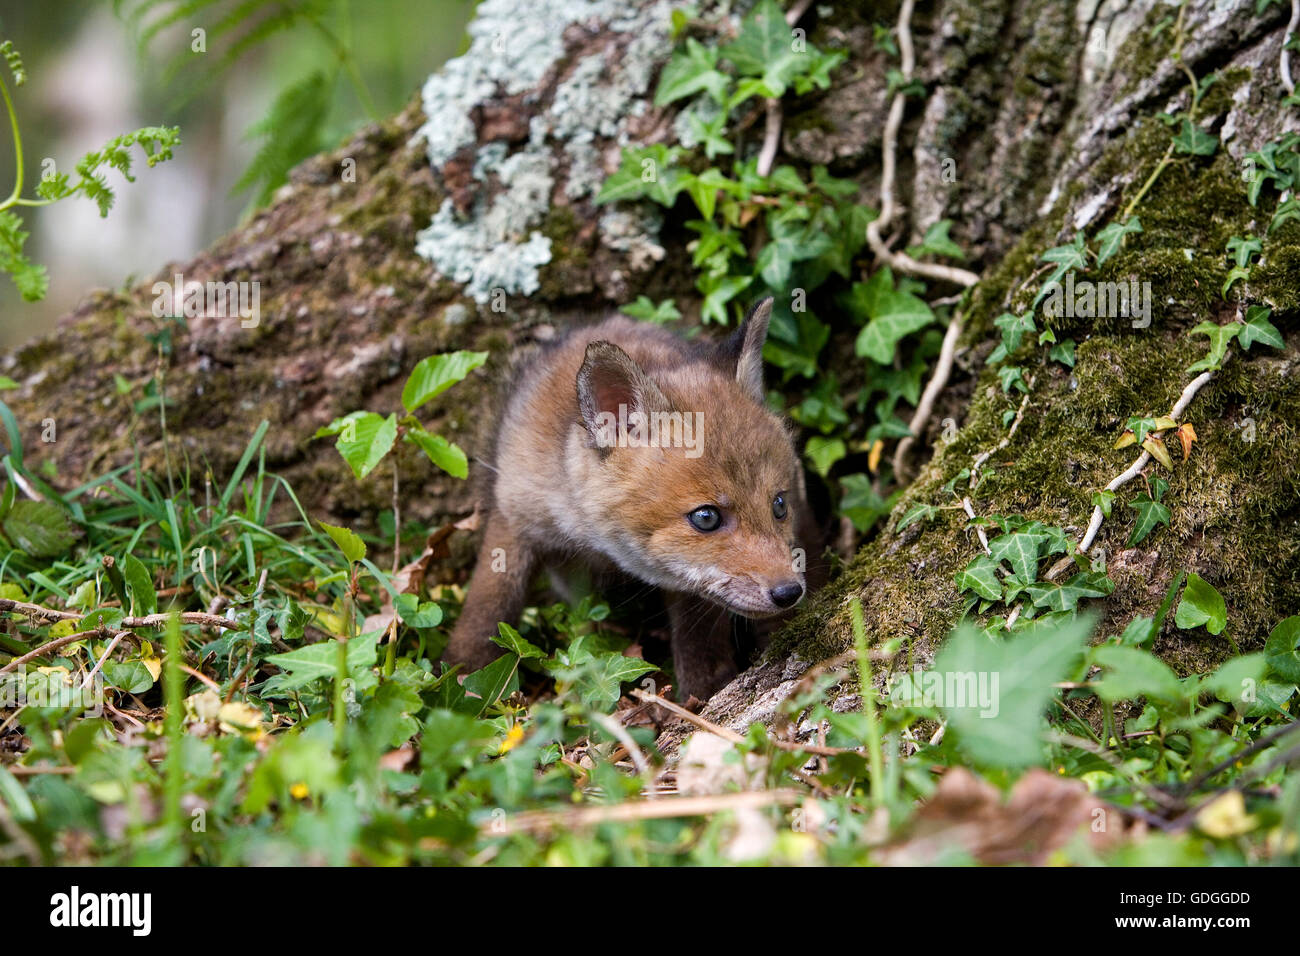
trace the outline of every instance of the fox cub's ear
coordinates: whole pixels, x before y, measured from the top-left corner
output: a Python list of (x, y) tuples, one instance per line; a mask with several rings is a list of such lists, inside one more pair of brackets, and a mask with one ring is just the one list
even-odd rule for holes
[(592, 437), (597, 438), (600, 425), (598, 418), (602, 413), (612, 414), (618, 420), (620, 405), (626, 406), (627, 414), (637, 410), (645, 414), (669, 410), (669, 403), (661, 391), (638, 364), (622, 349), (608, 341), (600, 340), (588, 344), (583, 363), (576, 377), (578, 402), (583, 421)]
[(769, 296), (758, 302), (751, 310), (740, 327), (721, 346), (722, 360), (730, 367), (734, 365), (737, 382), (759, 403), (764, 402), (764, 382), (762, 353), (768, 330), (774, 299)]

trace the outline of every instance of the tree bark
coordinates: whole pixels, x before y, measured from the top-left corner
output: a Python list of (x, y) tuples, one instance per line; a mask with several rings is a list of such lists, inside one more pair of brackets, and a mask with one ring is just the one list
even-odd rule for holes
[[(546, 0), (517, 9), (504, 0), (485, 0), (471, 29), (472, 45), (403, 114), (300, 166), (272, 206), (191, 262), (165, 265), (155, 278), (125, 291), (94, 293), (50, 335), (5, 355), (0, 370), (22, 386), (4, 396), (20, 422), (29, 463), (51, 462), (66, 487), (133, 460), (133, 439), (146, 469), (161, 471), (169, 455), (222, 481), (262, 419), (269, 421), (267, 467), (286, 476), (312, 515), (357, 525), (389, 506), (391, 482), (382, 472), (358, 483), (316, 428), (353, 409), (396, 410), (404, 377), (425, 354), (457, 348), (489, 348), (492, 364), (429, 406), (433, 428), (473, 450), (490, 393), (513, 348), (546, 338), (580, 312), (611, 310), (640, 294), (675, 298), (690, 318), (699, 317), (686, 244), (686, 201), (668, 212), (592, 204), (603, 176), (617, 167), (620, 142), (653, 143), (672, 137), (675, 112), (651, 104), (657, 72), (672, 52), (667, 1)], [(949, 504), (942, 487), (987, 450), (983, 484), (968, 493), (976, 515), (1022, 514), (1081, 534), (1092, 512), (1091, 494), (1128, 467), (1135, 454), (1110, 448), (1129, 415), (1166, 413), (1191, 377), (1184, 370), (1206, 350), (1186, 332), (1203, 318), (1224, 322), (1236, 307), (1219, 296), (1225, 236), (1268, 227), (1246, 201), (1239, 162), (1291, 123), (1279, 102), (1278, 58), (1289, 10), (1187, 0), (1183, 62), (1199, 77), (1219, 72), (1198, 113), (1223, 142), (1213, 160), (1174, 164), (1141, 201), (1142, 243), (1116, 258), (1109, 275), (1152, 281), (1157, 309), (1150, 329), (1106, 320), (1067, 330), (1079, 343), (1075, 369), (1035, 359), (1022, 423), (1004, 447), (1006, 400), (986, 359), (1000, 336), (992, 321), (1034, 278), (1042, 251), (1116, 218), (1150, 173), (1170, 136), (1155, 114), (1186, 106), (1185, 74), (1156, 26), (1173, 9), (1154, 0), (940, 0), (920, 5), (912, 24), (924, 97), (909, 98), (901, 134), (896, 249), (945, 217), (981, 280), (968, 304), (952, 376), (911, 459), (916, 474), (891, 517), (775, 643), (773, 652), (713, 700), (711, 717), (737, 726), (766, 716), (808, 665), (850, 645), (846, 599), (862, 596), (872, 639), (907, 638), (907, 664), (926, 661), (962, 608), (952, 575), (978, 552), (961, 511), (897, 530), (898, 517), (913, 503)], [(1271, 306), (1288, 347), (1230, 363), (1195, 397), (1186, 414), (1200, 436), (1189, 461), (1168, 474), (1173, 522), (1134, 549), (1124, 546), (1132, 521), (1121, 496), (1098, 535), (1118, 590), (1104, 603), (1103, 632), (1156, 607), (1176, 572), (1194, 569), (1226, 596), (1232, 642), (1256, 648), (1272, 623), (1300, 608), (1300, 503), (1296, 321), (1300, 226), (1278, 230), (1248, 283), (1251, 299)], [(898, 8), (836, 3), (812, 8), (802, 23), (817, 46), (849, 51), (829, 90), (787, 104), (778, 162), (825, 165), (860, 184), (864, 203), (877, 204), (891, 58), (873, 44), (873, 21), (893, 23)], [(235, 318), (194, 317), (174, 333), (171, 354), (158, 357), (153, 283), (184, 280), (260, 282), (261, 320), (251, 329)], [(435, 522), (470, 511), (474, 489), (411, 458), (402, 460), (403, 517)], [(1209, 666), (1233, 650), (1229, 641), (1166, 629), (1156, 646), (1181, 674)], [(159, 368), (169, 402), (166, 437), (152, 415), (136, 416), (114, 390), (114, 374), (142, 384)], [(835, 331), (825, 353), (847, 390), (862, 380), (850, 347), (855, 330), (829, 319)], [(762, 139), (762, 106), (742, 148), (757, 151)], [(57, 422), (57, 441), (40, 441), (46, 418)]]

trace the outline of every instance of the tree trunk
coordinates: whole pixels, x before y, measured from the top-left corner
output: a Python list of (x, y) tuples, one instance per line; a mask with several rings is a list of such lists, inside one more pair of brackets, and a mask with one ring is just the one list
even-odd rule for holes
[[(493, 364), (431, 405), (434, 429), (474, 449), (487, 395), (512, 348), (551, 335), (578, 311), (610, 310), (643, 293), (699, 311), (686, 245), (687, 201), (670, 211), (592, 204), (604, 175), (617, 167), (620, 142), (657, 143), (673, 135), (674, 110), (652, 106), (654, 83), (672, 48), (667, 0), (542, 0), (526, 5), (487, 0), (480, 5), (469, 52), (430, 80), (421, 103), (300, 167), (272, 206), (193, 261), (161, 269), (155, 280), (259, 281), (262, 313), (255, 329), (234, 318), (195, 317), (173, 332), (171, 354), (157, 355), (153, 279), (127, 291), (95, 293), (51, 335), (6, 355), (1, 370), (22, 385), (5, 396), (21, 425), (29, 463), (52, 462), (64, 487), (133, 460), (133, 438), (146, 468), (159, 472), (169, 457), (223, 480), (261, 420), (268, 420), (267, 466), (287, 477), (312, 516), (363, 523), (388, 506), (392, 483), (380, 473), (358, 483), (316, 428), (353, 409), (395, 410), (406, 373), (425, 354), (457, 348), (490, 348)], [(1150, 328), (1133, 328), (1128, 319), (1067, 322), (1059, 331), (1079, 341), (1075, 368), (1033, 358), (1020, 424), (1004, 447), (1006, 399), (987, 360), (1001, 335), (993, 323), (1040, 271), (1040, 253), (1116, 218), (1150, 175), (1170, 136), (1156, 114), (1186, 107), (1186, 73), (1169, 55), (1169, 6), (1155, 1), (941, 0), (918, 9), (912, 24), (924, 97), (910, 97), (900, 137), (898, 248), (944, 217), (981, 278), (966, 309), (954, 370), (911, 460), (916, 474), (890, 518), (777, 641), (771, 654), (713, 700), (712, 716), (732, 724), (765, 717), (807, 665), (849, 645), (847, 598), (861, 595), (872, 640), (906, 637), (911, 661), (925, 661), (963, 608), (952, 576), (979, 551), (964, 513), (950, 509), (898, 531), (899, 518), (911, 505), (952, 503), (943, 487), (987, 451), (981, 485), (967, 492), (975, 515), (1021, 514), (1081, 535), (1092, 513), (1091, 495), (1131, 464), (1135, 450), (1111, 448), (1129, 415), (1165, 415), (1193, 376), (1184, 370), (1207, 350), (1187, 330), (1205, 318), (1223, 323), (1237, 307), (1220, 296), (1227, 237), (1263, 233), (1269, 223), (1246, 201), (1240, 161), (1291, 123), (1280, 104), (1279, 58), (1288, 9), (1188, 0), (1182, 61), (1199, 77), (1219, 71), (1197, 113), (1223, 142), (1212, 159), (1175, 162), (1140, 201), (1141, 239), (1114, 258), (1100, 278), (1151, 281), (1155, 306)], [(1104, 604), (1103, 632), (1156, 607), (1177, 571), (1194, 570), (1224, 593), (1231, 626), (1215, 639), (1167, 629), (1156, 646), (1181, 674), (1210, 666), (1233, 649), (1258, 647), (1271, 624), (1300, 607), (1300, 392), (1296, 328), (1300, 226), (1280, 228), (1248, 281), (1251, 300), (1269, 305), (1288, 347), (1234, 359), (1194, 397), (1185, 416), (1199, 436), (1189, 461), (1168, 474), (1172, 524), (1130, 549), (1129, 484), (1097, 536), (1118, 589)], [(816, 45), (849, 51), (830, 88), (787, 104), (779, 158), (802, 169), (821, 163), (861, 184), (863, 202), (878, 203), (891, 57), (873, 44), (873, 20), (892, 23), (898, 10), (839, 3), (813, 7), (801, 22)], [(413, 460), (402, 461), (403, 516), (435, 521), (470, 511), (474, 489)], [(163, 371), (168, 433), (114, 392), (114, 374), (140, 384)], [(847, 390), (862, 381), (850, 348), (855, 329), (834, 327), (826, 353)], [(55, 418), (57, 441), (41, 442), (42, 420)], [(762, 139), (760, 115), (745, 149)]]

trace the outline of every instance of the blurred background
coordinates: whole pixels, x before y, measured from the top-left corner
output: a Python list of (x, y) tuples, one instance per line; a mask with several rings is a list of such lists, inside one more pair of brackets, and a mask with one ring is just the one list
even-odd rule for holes
[[(23, 197), (34, 198), (43, 163), (71, 173), (80, 158), (118, 135), (146, 126), (179, 126), (181, 141), (173, 160), (148, 168), (138, 147), (132, 147), (134, 185), (112, 169), (105, 176), (118, 197), (106, 219), (91, 201), (77, 195), (45, 207), (12, 207), (30, 233), (25, 255), (48, 269), (50, 288), (42, 301), (25, 302), (8, 276), (0, 275), (0, 347), (10, 347), (49, 330), (93, 288), (124, 286), (150, 275), (167, 262), (188, 259), (269, 199), (293, 164), (337, 143), (361, 124), (396, 113), (416, 95), (426, 77), (461, 49), (475, 0), (266, 0), (257, 10), (257, 0), (0, 0), (0, 37), (20, 52), (28, 79), (20, 88), (4, 73), (17, 116), (25, 164)], [(8, 115), (0, 117), (0, 196), (9, 196), (15, 177), (13, 136)]]

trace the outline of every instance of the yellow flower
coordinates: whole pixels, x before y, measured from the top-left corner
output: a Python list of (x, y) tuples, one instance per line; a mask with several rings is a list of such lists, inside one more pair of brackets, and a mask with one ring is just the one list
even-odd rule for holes
[(305, 799), (309, 794), (309, 788), (304, 782), (297, 782), (292, 785), (290, 789), (290, 793), (293, 798), (299, 800)]
[(499, 754), (504, 754), (508, 752), (521, 742), (524, 736), (524, 731), (521, 724), (514, 724), (508, 731), (506, 736), (501, 743), (499, 749)]

